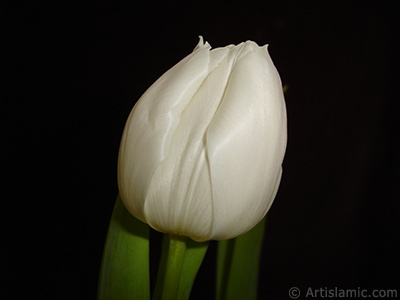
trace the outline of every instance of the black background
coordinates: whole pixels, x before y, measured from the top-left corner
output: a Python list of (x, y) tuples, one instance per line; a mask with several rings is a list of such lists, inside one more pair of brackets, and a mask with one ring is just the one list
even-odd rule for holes
[[(43, 5), (15, 2), (4, 4), (7, 15), (4, 24), (5, 93), (1, 102), (3, 213), (2, 224), (2, 291), (8, 299), (22, 299), (31, 296), (41, 299), (95, 299), (100, 261), (109, 220), (117, 193), (116, 164), (119, 143), (125, 121), (136, 100), (159, 76), (193, 50), (200, 34), (215, 48), (252, 39), (261, 45), (269, 44), (269, 52), (284, 82), (289, 88), (286, 98), (288, 117), (288, 144), (280, 190), (269, 214), (261, 265), (259, 299), (288, 299), (289, 287), (300, 287), (303, 299), (307, 288), (334, 288), (399, 289), (399, 219), (400, 215), (398, 185), (398, 89), (397, 84), (398, 50), (395, 46), (398, 35), (395, 8), (382, 2), (316, 2), (287, 1), (241, 2), (209, 1), (187, 2), (146, 2), (138, 1), (89, 3), (81, 1), (56, 2)], [(215, 244), (213, 242), (193, 290), (194, 299), (204, 299), (214, 293)]]

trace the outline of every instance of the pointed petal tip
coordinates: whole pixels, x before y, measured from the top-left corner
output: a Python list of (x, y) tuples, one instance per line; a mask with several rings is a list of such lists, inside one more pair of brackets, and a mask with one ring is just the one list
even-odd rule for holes
[(199, 43), (197, 43), (203, 45), (204, 44), (204, 40), (202, 35), (199, 35)]
[(204, 40), (202, 35), (199, 35), (199, 41), (195, 48), (194, 48), (193, 52), (199, 49), (204, 47), (211, 48), (210, 44), (207, 42), (204, 43)]

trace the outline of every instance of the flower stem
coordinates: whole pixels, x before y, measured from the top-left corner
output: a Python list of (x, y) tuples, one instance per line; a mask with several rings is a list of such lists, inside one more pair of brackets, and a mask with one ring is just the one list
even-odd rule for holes
[(217, 278), (216, 300), (253, 300), (257, 299), (257, 291), (258, 275), (265, 224), (267, 219), (265, 217), (262, 221), (247, 233), (232, 240), (218, 242), (217, 265)]
[(178, 299), (179, 286), (182, 268), (183, 263), (185, 255), (186, 247), (186, 242), (184, 237), (171, 234), (169, 236), (169, 244), (168, 255), (164, 280), (162, 296), (162, 300), (174, 300)]

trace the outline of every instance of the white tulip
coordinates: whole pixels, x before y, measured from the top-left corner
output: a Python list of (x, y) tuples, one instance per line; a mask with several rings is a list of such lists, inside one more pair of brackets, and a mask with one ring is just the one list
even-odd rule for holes
[(142, 96), (132, 110), (125, 125), (119, 153), (118, 166), (118, 184), (121, 197), (128, 210), (137, 218), (159, 231), (187, 236), (197, 241), (230, 239), (245, 233), (255, 226), (267, 213), (276, 195), (282, 172), (281, 167), (287, 142), (286, 110), (280, 77), (267, 51), (267, 46), (260, 47), (252, 41), (211, 50), (211, 46), (201, 38), (194, 51), (161, 76)]

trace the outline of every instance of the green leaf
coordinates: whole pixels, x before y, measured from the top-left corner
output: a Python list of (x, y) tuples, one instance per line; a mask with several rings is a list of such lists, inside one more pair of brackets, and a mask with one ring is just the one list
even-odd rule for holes
[(265, 225), (265, 218), (249, 232), (232, 240), (218, 242), (217, 263), (217, 279), (216, 300), (255, 300), (257, 297), (257, 289), (259, 265), (262, 244)]
[(100, 273), (98, 293), (98, 300), (143, 300), (150, 299), (149, 252), (149, 226), (133, 217), (127, 210), (118, 195), (109, 226), (104, 251)]

